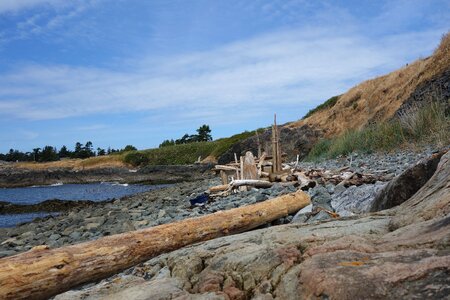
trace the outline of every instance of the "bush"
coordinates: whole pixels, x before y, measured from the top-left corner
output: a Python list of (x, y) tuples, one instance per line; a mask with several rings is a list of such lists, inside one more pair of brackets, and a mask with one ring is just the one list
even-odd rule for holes
[(125, 162), (132, 165), (136, 167), (137, 166), (145, 165), (149, 163), (149, 159), (144, 153), (136, 151), (131, 151), (126, 154), (125, 155), (123, 159), (124, 161)]

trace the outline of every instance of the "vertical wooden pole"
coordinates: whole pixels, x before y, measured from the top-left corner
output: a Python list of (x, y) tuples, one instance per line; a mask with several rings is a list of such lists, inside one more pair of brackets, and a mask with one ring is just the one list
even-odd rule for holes
[(223, 185), (227, 185), (228, 183), (228, 176), (224, 170), (220, 170), (220, 174), (222, 182)]
[[(242, 156), (240, 156), (240, 179), (243, 180), (244, 178), (244, 157)], [(242, 186), (238, 188), (240, 189), (238, 190), (243, 191), (247, 191), (247, 187), (246, 186)]]
[(260, 158), (262, 154), (260, 139), (259, 137), (258, 130), (256, 130), (257, 147), (258, 149), (257, 148), (258, 154), (257, 152), (257, 157)]
[(243, 174), (244, 172), (243, 173), (244, 165), (244, 160), (243, 156), (240, 156), (240, 179), (243, 180), (244, 178)]
[(280, 171), (282, 170), (282, 156), (280, 140), (280, 132), (278, 128), (278, 127), (276, 128), (277, 132), (277, 156), (278, 154), (277, 161), (277, 170)]
[(279, 133), (276, 121), (276, 113), (274, 116), (274, 124), (272, 127), (272, 155), (273, 159), (272, 160), (273, 164), (272, 169), (274, 173), (278, 172), (282, 170), (281, 163), (281, 149), (279, 139)]
[(276, 131), (277, 133), (276, 126), (276, 113), (274, 116), (274, 123), (272, 126), (272, 172), (275, 173), (277, 172), (277, 160), (278, 156), (277, 153), (277, 142)]

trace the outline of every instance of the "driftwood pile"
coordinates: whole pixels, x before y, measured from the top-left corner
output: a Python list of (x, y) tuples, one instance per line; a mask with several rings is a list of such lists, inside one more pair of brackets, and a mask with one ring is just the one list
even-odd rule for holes
[(281, 171), (275, 171), (273, 167), (275, 165), (270, 161), (272, 157), (268, 156), (264, 153), (256, 160), (251, 152), (247, 152), (245, 156), (241, 156), (240, 163), (235, 162), (225, 165), (216, 165), (213, 170), (220, 174), (222, 181), (222, 185), (211, 187), (209, 191), (211, 197), (225, 196), (234, 191), (239, 190), (243, 190), (248, 187), (263, 188), (269, 188), (276, 182), (286, 185), (293, 185), (303, 190), (307, 190), (319, 184), (322, 185), (329, 183), (336, 185), (342, 185), (346, 187), (353, 185), (372, 184), (378, 181), (385, 181), (390, 179), (381, 174), (358, 173), (351, 170), (349, 166), (335, 170), (313, 169), (303, 169), (298, 166), (298, 157), (296, 163), (290, 164), (282, 164)]

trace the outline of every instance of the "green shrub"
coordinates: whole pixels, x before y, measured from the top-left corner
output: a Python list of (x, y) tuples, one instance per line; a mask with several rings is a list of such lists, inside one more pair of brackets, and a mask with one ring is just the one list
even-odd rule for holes
[(131, 151), (127, 153), (126, 153), (123, 158), (124, 162), (125, 162), (134, 166), (146, 165), (149, 161), (148, 157), (143, 153), (138, 151)]
[(333, 107), (337, 102), (339, 99), (341, 95), (337, 95), (330, 98), (323, 103), (314, 108), (309, 111), (308, 112), (302, 119), (305, 119), (315, 113), (319, 111), (324, 109)]
[(434, 102), (421, 108), (415, 107), (402, 114), (397, 118), (386, 122), (370, 125), (360, 130), (351, 130), (346, 132), (340, 136), (332, 139), (324, 139), (316, 143), (308, 155), (307, 160), (315, 160), (319, 158), (332, 158), (341, 155), (347, 155), (355, 151), (366, 153), (377, 151), (388, 151), (407, 144), (415, 144), (419, 146), (426, 144), (432, 144), (438, 146), (448, 145), (450, 142), (450, 118), (446, 103), (441, 103)]

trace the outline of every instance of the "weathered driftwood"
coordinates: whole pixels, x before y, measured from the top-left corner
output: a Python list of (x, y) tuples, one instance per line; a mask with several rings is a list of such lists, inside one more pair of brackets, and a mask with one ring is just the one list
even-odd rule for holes
[(208, 189), (210, 193), (214, 193), (221, 192), (226, 190), (230, 187), (229, 184), (222, 184), (224, 185), (220, 185), (211, 187)]
[(312, 180), (303, 173), (301, 172), (295, 172), (294, 175), (297, 179), (300, 184), (300, 188), (307, 188), (314, 187), (316, 184), (317, 183), (313, 180)]
[(261, 171), (260, 173), (260, 177), (269, 177), (270, 173), (268, 172)]
[(215, 168), (215, 170), (231, 171), (235, 171), (239, 169), (238, 167), (226, 165), (216, 165)]
[(264, 180), (246, 179), (244, 180), (232, 180), (229, 184), (225, 185), (222, 185), (214, 186), (208, 189), (208, 190), (213, 197), (224, 196), (229, 195), (229, 193), (233, 190), (238, 188), (252, 186), (250, 187), (261, 188), (268, 188), (272, 187), (273, 183)]
[(257, 167), (258, 178), (259, 177), (261, 177), (263, 172), (263, 167), (266, 156), (266, 154), (264, 151), (260, 157), (259, 156), (259, 161)]
[(252, 153), (249, 151), (247, 151), (244, 158), (243, 157), (242, 172), (242, 179), (252, 179), (254, 180), (258, 179), (257, 170), (254, 157)]
[(236, 188), (242, 186), (250, 186), (258, 188), (268, 188), (272, 186), (274, 184), (270, 182), (263, 180), (253, 180), (247, 179), (245, 180), (234, 180), (230, 182), (230, 187), (232, 188)]
[(272, 171), (276, 173), (282, 170), (281, 163), (282, 163), (281, 158), (281, 152), (278, 129), (276, 121), (276, 113), (274, 116), (274, 123), (272, 127), (272, 155), (273, 169)]
[(227, 185), (228, 183), (228, 176), (224, 170), (220, 170), (220, 174), (222, 182), (222, 184)]
[(98, 280), (109, 276), (165, 252), (169, 252), (190, 244), (211, 239), (229, 234), (243, 232), (296, 212), (310, 203), (309, 196), (302, 192), (297, 192), (252, 205), (219, 212), (213, 214), (117, 235), (102, 238), (97, 240), (51, 250), (43, 248), (0, 259), (0, 299), (44, 299), (52, 296), (84, 283)]
[(282, 179), (282, 178), (286, 179), (284, 181), (285, 182), (287, 177), (290, 173), (291, 172), (284, 171), (280, 171), (276, 173), (270, 173), (269, 176), (269, 180), (272, 182), (278, 182), (283, 181)]

